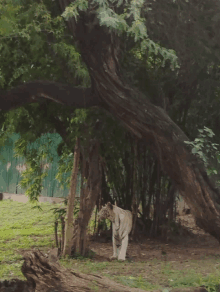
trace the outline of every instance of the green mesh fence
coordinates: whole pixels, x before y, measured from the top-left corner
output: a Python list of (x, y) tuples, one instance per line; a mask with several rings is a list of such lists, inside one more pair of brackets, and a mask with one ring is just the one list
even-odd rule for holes
[[(13, 134), (8, 140), (5, 144), (4, 147), (0, 147), (0, 191), (5, 192), (19, 194), (24, 194), (26, 189), (19, 188), (19, 183), (21, 179), (21, 174), (25, 167), (25, 158), (21, 157), (17, 158), (14, 157), (14, 145), (15, 141), (19, 138), (19, 134)], [(48, 176), (44, 179), (43, 184), (43, 189), (41, 195), (49, 197), (66, 197), (69, 190), (67, 186), (61, 187), (61, 186), (55, 177), (57, 172), (58, 167), (59, 157), (56, 150), (58, 145), (62, 140), (59, 134), (55, 133), (49, 133), (44, 135), (43, 135), (37, 140), (35, 142), (28, 145), (29, 149), (35, 149), (48, 142), (49, 138), (51, 142), (50, 147), (50, 152), (53, 159), (53, 163), (44, 162), (44, 167), (48, 167)], [(80, 179), (78, 179), (77, 190), (77, 196), (79, 196), (80, 184)], [(65, 175), (70, 175), (70, 172)]]

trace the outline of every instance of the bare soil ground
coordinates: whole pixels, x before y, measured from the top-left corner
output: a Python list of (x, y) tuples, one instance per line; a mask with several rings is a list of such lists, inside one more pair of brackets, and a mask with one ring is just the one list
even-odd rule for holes
[[(215, 257), (220, 257), (220, 247), (218, 241), (205, 232), (195, 225), (194, 217), (190, 214), (188, 215), (183, 215), (178, 218), (184, 227), (185, 231), (181, 236), (173, 236), (168, 242), (164, 242), (160, 240), (155, 240), (146, 238), (142, 238), (141, 243), (134, 242), (130, 242), (128, 246), (128, 253), (132, 260), (133, 261), (150, 261), (154, 259), (170, 261), (178, 261), (178, 262), (203, 259), (207, 256), (217, 258)], [(96, 253), (95, 260), (100, 261), (106, 261), (112, 254), (112, 242), (107, 242), (103, 243), (95, 241), (90, 241), (90, 248)]]
[[(149, 279), (154, 279), (154, 282), (158, 282), (155, 278), (155, 269), (157, 269), (157, 263), (155, 266), (155, 259), (161, 262), (169, 263), (174, 270), (182, 271), (193, 268), (204, 277), (208, 275), (211, 271), (211, 265), (216, 266), (216, 260), (220, 259), (220, 247), (218, 241), (196, 226), (193, 216), (190, 214), (186, 215), (177, 216), (183, 227), (182, 235), (172, 236), (168, 242), (141, 237), (141, 242), (129, 242), (128, 249), (129, 258), (134, 262), (146, 263), (144, 266), (144, 278)], [(90, 241), (90, 247), (96, 254), (92, 261), (103, 262), (108, 260), (112, 254), (112, 245), (111, 241), (103, 243), (95, 241)], [(193, 287), (189, 288), (173, 288), (169, 287), (169, 291), (176, 292), (199, 292), (208, 291), (204, 288), (199, 287), (197, 288)], [(137, 271), (127, 269), (123, 270), (120, 270), (120, 274), (127, 275), (131, 274), (138, 276), (138, 265), (137, 267)], [(161, 277), (157, 280), (161, 282)]]

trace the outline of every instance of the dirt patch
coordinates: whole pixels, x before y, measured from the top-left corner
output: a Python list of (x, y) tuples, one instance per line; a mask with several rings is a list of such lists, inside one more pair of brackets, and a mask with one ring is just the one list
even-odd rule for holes
[[(187, 231), (187, 233), (180, 236), (172, 237), (168, 243), (163, 242), (160, 240), (141, 237), (141, 243), (133, 242), (129, 242), (128, 249), (128, 253), (132, 260), (133, 261), (150, 261), (155, 259), (163, 261), (163, 260), (170, 261), (176, 261), (183, 262), (181, 261), (200, 260), (206, 257), (220, 258), (220, 249), (219, 242), (201, 229), (195, 225), (194, 217), (190, 214), (188, 215), (183, 215), (178, 217), (178, 219)], [(111, 241), (104, 243), (99, 242), (95, 241), (90, 241), (90, 248), (96, 253), (95, 260), (100, 261), (105, 261), (109, 259), (112, 254), (112, 245)]]
[[(155, 272), (158, 268), (154, 261), (158, 260), (159, 262), (170, 263), (172, 269), (181, 271), (189, 269), (193, 267), (199, 271), (203, 276), (207, 276), (210, 272), (210, 268), (202, 269), (205, 260), (212, 263), (212, 259), (220, 258), (220, 249), (219, 242), (201, 229), (196, 226), (194, 218), (191, 214), (178, 216), (178, 220), (183, 227), (182, 230), (181, 235), (170, 237), (170, 242), (164, 242), (161, 240), (155, 239), (151, 239), (142, 236), (141, 242), (135, 242), (129, 241), (128, 250), (129, 259), (133, 262), (147, 263), (145, 264), (143, 278), (150, 279), (152, 270), (153, 282), (157, 282), (156, 274)], [(111, 239), (106, 242), (90, 241), (90, 247), (96, 254), (93, 259), (93, 261), (101, 262), (110, 261), (113, 251)], [(162, 286), (167, 287), (169, 291), (176, 292), (208, 292), (205, 288), (200, 287), (180, 288), (174, 288), (167, 286), (166, 280), (163, 285), (163, 279), (161, 279)], [(121, 268), (120, 274), (127, 275), (133, 274), (138, 276), (140, 268), (136, 267), (136, 272), (134, 270), (125, 269)], [(196, 261), (195, 265), (194, 267), (192, 261)], [(213, 264), (217, 262), (213, 260)]]
[[(196, 242), (189, 241), (182, 244), (174, 244), (170, 243), (166, 244), (158, 240), (152, 240), (148, 239), (143, 243), (130, 242), (128, 248), (128, 252), (130, 258), (131, 256), (132, 261), (150, 261), (155, 259), (159, 260), (174, 261), (199, 260), (203, 259), (206, 257), (220, 258), (220, 251), (218, 242), (213, 241), (201, 236), (200, 239), (200, 244)], [(93, 259), (100, 261), (105, 261), (109, 259), (112, 254), (112, 243), (108, 243), (90, 242), (90, 248), (98, 255)]]
[[(29, 197), (23, 194), (16, 194), (6, 193), (2, 193), (2, 200), (10, 200), (19, 202), (24, 203), (30, 202), (29, 201)], [(52, 204), (61, 203), (63, 202), (64, 198), (52, 197), (45, 197), (40, 195), (39, 200), (39, 202), (48, 202)]]

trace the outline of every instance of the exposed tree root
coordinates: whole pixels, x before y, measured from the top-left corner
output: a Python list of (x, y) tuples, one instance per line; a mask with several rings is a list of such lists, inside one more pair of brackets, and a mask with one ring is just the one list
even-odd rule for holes
[[(117, 283), (105, 277), (96, 275), (79, 273), (65, 268), (58, 263), (56, 255), (58, 249), (53, 249), (48, 258), (42, 253), (39, 251), (26, 252), (24, 255), (24, 260), (25, 260), (21, 269), (24, 275), (27, 279), (27, 281), (23, 281), (18, 279), (7, 280), (0, 282), (0, 292), (80, 292), (97, 291), (108, 292), (112, 291), (117, 292), (150, 292), (136, 288), (131, 288)], [(203, 286), (198, 288), (180, 289), (178, 288), (178, 292), (190, 291), (199, 292), (208, 292)], [(158, 290), (154, 292), (159, 292)], [(177, 291), (175, 288), (174, 291)]]
[(103, 292), (111, 291), (118, 292), (122, 291), (135, 292), (140, 292), (144, 290), (134, 288), (130, 288), (117, 283), (105, 277), (96, 275), (88, 274), (84, 274), (72, 271), (67, 269), (59, 264), (54, 256), (50, 258), (50, 260), (39, 251), (34, 251), (25, 253), (24, 258), (25, 260), (22, 267), (22, 271), (24, 275), (27, 279), (27, 281), (23, 281), (14, 279), (10, 281), (6, 281), (0, 282), (0, 292), (56, 292), (69, 292), (96, 291), (95, 289), (99, 288), (99, 291), (105, 291)]

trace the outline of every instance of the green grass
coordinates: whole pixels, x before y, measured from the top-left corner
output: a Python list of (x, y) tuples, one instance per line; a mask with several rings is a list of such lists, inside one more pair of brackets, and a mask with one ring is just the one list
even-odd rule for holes
[(7, 279), (15, 276), (20, 278), (24, 278), (20, 270), (21, 266), (23, 262), (22, 257), (19, 253), (19, 250), (27, 250), (34, 247), (39, 248), (45, 247), (49, 248), (53, 245), (54, 231), (54, 217), (51, 210), (50, 212), (51, 204), (45, 203), (40, 204), (43, 211), (31, 208), (33, 205), (29, 203), (24, 204), (24, 203), (15, 202), (8, 200), (0, 201), (0, 279)]
[(163, 288), (161, 286), (157, 284), (153, 284), (149, 282), (140, 275), (141, 276), (136, 277), (132, 276), (119, 276), (115, 277), (115, 281), (116, 280), (121, 283), (121, 284), (126, 285), (133, 288), (139, 288), (143, 290), (152, 290), (159, 289)]
[[(219, 257), (202, 257), (201, 260), (195, 260), (166, 262), (155, 259), (147, 262), (124, 262), (114, 261), (98, 262), (92, 259), (88, 259), (80, 257), (74, 259), (68, 258), (60, 260), (60, 263), (66, 267), (84, 273), (88, 273), (102, 275), (111, 278), (117, 282), (128, 286), (150, 291), (159, 290), (170, 291), (174, 288), (196, 287), (205, 285), (209, 292), (213, 292), (217, 291), (216, 285), (220, 283), (220, 264)], [(24, 204), (7, 200), (0, 202), (0, 280), (4, 279), (17, 278), (24, 279), (20, 269), (23, 263), (22, 257), (18, 251), (28, 250), (35, 248), (45, 251), (54, 246), (54, 216), (50, 208), (54, 207), (48, 203), (39, 203), (43, 211), (31, 208), (33, 205), (29, 203)], [(94, 282), (93, 284), (92, 291), (99, 291)]]
[(196, 287), (204, 285), (206, 286), (209, 292), (213, 292), (218, 291), (215, 286), (220, 283), (220, 264), (217, 260), (209, 259), (197, 261), (196, 260), (192, 261), (166, 263), (155, 259), (150, 262), (120, 262), (116, 261), (108, 262), (95, 262), (90, 259), (76, 260), (78, 259), (62, 259), (61, 261), (64, 266), (75, 269), (80, 272), (85, 273), (91, 273), (106, 276), (124, 285), (150, 291), (161, 289), (161, 292), (166, 286), (169, 292), (173, 288), (179, 288)]

